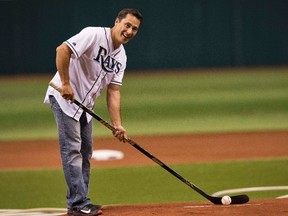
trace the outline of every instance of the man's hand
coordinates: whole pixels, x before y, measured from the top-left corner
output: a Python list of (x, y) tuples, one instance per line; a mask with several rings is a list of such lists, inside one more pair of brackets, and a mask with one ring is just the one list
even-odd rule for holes
[(127, 138), (127, 134), (125, 128), (122, 126), (114, 126), (116, 130), (113, 132), (113, 135), (120, 141), (125, 143)]
[(74, 99), (74, 93), (72, 88), (70, 84), (66, 84), (62, 85), (62, 88), (61, 95), (64, 99), (73, 101)]

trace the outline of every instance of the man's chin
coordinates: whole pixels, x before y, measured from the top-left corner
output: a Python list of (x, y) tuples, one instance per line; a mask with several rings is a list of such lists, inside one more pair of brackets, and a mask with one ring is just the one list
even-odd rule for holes
[(131, 39), (132, 38), (128, 38), (122, 35), (122, 39), (121, 37), (122, 41), (123, 45), (124, 44), (130, 41)]
[(123, 41), (122, 39), (122, 44), (125, 44), (129, 42), (131, 40), (129, 39), (124, 39)]

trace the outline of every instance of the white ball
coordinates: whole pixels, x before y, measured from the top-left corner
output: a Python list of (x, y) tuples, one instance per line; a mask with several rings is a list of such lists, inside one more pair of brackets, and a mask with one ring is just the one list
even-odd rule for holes
[(226, 196), (228, 195), (224, 196), (223, 196), (221, 200), (222, 204), (225, 205), (230, 205), (231, 204), (231, 200), (230, 196)]

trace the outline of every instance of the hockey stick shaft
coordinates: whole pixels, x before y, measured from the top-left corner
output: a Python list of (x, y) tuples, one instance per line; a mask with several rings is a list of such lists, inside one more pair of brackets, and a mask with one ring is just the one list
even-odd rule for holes
[[(148, 157), (163, 168), (164, 169), (187, 185), (194, 190), (210, 201), (215, 204), (222, 204), (221, 202), (221, 198), (217, 197), (214, 197), (207, 194), (198, 187), (190, 182), (167, 165), (159, 159), (147, 151), (133, 140), (128, 138), (125, 138), (126, 143), (127, 142), (139, 151)], [(113, 126), (103, 119), (92, 110), (88, 108), (81, 103), (75, 99), (72, 102), (79, 106), (81, 108), (86, 112), (88, 113), (103, 125), (113, 132), (117, 130), (113, 127)], [(240, 195), (240, 196), (231, 197), (232, 201), (232, 204), (241, 204), (249, 201), (249, 200), (248, 196), (244, 195)], [(60, 88), (54, 84), (55, 83), (50, 82), (50, 86), (54, 88), (56, 90), (61, 93), (61, 88)]]

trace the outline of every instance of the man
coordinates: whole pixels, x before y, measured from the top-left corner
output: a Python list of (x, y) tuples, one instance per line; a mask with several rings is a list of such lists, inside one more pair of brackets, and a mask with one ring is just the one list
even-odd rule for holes
[(51, 87), (48, 87), (44, 102), (50, 104), (57, 124), (61, 157), (62, 161), (63, 169), (67, 185), (67, 201), (68, 215), (102, 215), (102, 207), (99, 205), (94, 205), (87, 196), (89, 187), (90, 171), (90, 159), (92, 155), (92, 117), (81, 109), (76, 105), (71, 103), (74, 98), (80, 101), (89, 108), (93, 109), (95, 100), (100, 94), (104, 88), (107, 88), (107, 106), (111, 121), (116, 130), (113, 134), (115, 137), (124, 142), (127, 137), (126, 131), (121, 122), (120, 107), (120, 88), (126, 66), (127, 59), (123, 45), (130, 41), (137, 33), (142, 22), (143, 18), (139, 11), (135, 9), (123, 9), (118, 13), (113, 28), (95, 27), (90, 27), (84, 28), (81, 32), (67, 40), (56, 49), (56, 60), (57, 72), (51, 81), (61, 88), (61, 94)]

